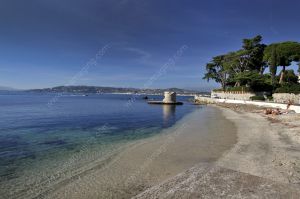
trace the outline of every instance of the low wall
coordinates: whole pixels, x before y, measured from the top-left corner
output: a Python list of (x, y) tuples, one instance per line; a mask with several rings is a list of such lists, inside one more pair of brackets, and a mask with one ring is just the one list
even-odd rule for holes
[(212, 91), (211, 93), (211, 97), (214, 98), (228, 99), (243, 100), (249, 100), (250, 98), (251, 97), (256, 95), (258, 94), (248, 92), (234, 91), (229, 92), (219, 91), (218, 92)]
[(215, 99), (209, 97), (197, 96), (197, 94), (194, 98), (196, 102), (200, 103), (209, 104), (216, 103)]
[[(212, 91), (211, 93), (211, 97), (214, 98), (224, 99), (243, 100), (250, 100), (250, 97), (257, 95), (258, 96), (262, 96), (265, 94), (263, 93), (254, 93), (246, 92), (234, 91), (228, 92), (216, 91), (218, 92)], [(293, 104), (300, 104), (300, 94), (284, 93), (275, 93), (271, 96), (273, 96), (273, 101), (276, 103), (287, 103), (291, 102)]]
[[(207, 97), (197, 96), (195, 96), (195, 100), (202, 100), (203, 102), (206, 100), (210, 103), (221, 103), (238, 104), (247, 104), (259, 106), (265, 107), (276, 108), (285, 109), (287, 108), (287, 104), (279, 103), (266, 102), (256, 101), (241, 100), (225, 99), (215, 99)], [(289, 108), (289, 110), (292, 110), (296, 112), (296, 113), (300, 113), (300, 106), (296, 105), (291, 105)], [(208, 99), (205, 99), (206, 98)]]
[(273, 101), (277, 103), (287, 103), (291, 102), (293, 104), (300, 104), (300, 94), (295, 95), (297, 94), (287, 93), (275, 93), (271, 96), (273, 96)]

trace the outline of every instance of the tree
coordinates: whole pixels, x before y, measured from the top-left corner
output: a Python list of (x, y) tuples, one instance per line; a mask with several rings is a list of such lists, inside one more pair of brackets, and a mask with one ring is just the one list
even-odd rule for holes
[(283, 81), (290, 84), (296, 84), (298, 81), (298, 77), (294, 72), (293, 70), (286, 70), (285, 72)]
[(281, 85), (284, 81), (284, 79), (285, 71), (287, 66), (291, 65), (291, 62), (295, 61), (299, 61), (300, 57), (300, 43), (296, 42), (287, 41), (287, 42), (276, 43), (272, 44), (267, 47), (266, 48), (264, 54), (264, 60), (268, 63), (270, 67), (270, 71), (272, 75), (272, 79), (274, 80), (275, 75), (276, 77), (277, 68), (278, 66), (282, 66), (282, 70), (280, 74), (279, 84), (280, 83)]
[(237, 87), (241, 85), (241, 83), (238, 78), (237, 80), (235, 77), (247, 70), (247, 65), (248, 61), (245, 55), (246, 52), (243, 50), (238, 50), (240, 51), (233, 52), (227, 53), (229, 54), (224, 55), (223, 62), (223, 66), (227, 69), (228, 75), (229, 76), (228, 79), (230, 79), (230, 83), (234, 81), (233, 86), (236, 87)]
[(240, 85), (244, 85), (254, 91), (272, 91), (272, 87), (269, 81), (270, 80), (270, 76), (268, 74), (264, 74), (262, 75), (258, 73), (256, 72), (258, 71), (246, 71), (242, 73), (241, 73), (236, 76), (235, 77), (236, 81), (238, 81), (242, 84)]
[(261, 44), (262, 37), (259, 35), (255, 37), (248, 39), (244, 39), (242, 49), (234, 52), (230, 52), (224, 55), (214, 57), (212, 61), (206, 65), (207, 72), (203, 78), (208, 80), (213, 79), (217, 82), (222, 84), (223, 91), (228, 84), (237, 87), (246, 83), (240, 78), (235, 78), (243, 76), (242, 74), (246, 71), (255, 71), (258, 73), (263, 74), (264, 68), (265, 70), (265, 65), (263, 59), (263, 54), (265, 46), (264, 44)]
[(292, 65), (291, 64), (291, 62), (295, 61), (299, 61), (300, 53), (300, 43), (296, 42), (285, 42), (281, 43), (277, 46), (280, 59), (280, 60), (279, 64), (283, 67), (281, 73), (279, 83), (283, 83), (285, 72), (286, 66)]
[[(298, 62), (299, 67), (298, 71), (300, 74), (300, 43), (290, 41), (278, 43), (274, 43), (267, 46), (261, 43), (262, 38), (260, 35), (249, 39), (243, 39), (242, 49), (219, 56), (213, 57), (212, 61), (207, 64), (206, 67), (207, 72), (203, 78), (208, 80), (212, 79), (221, 84), (223, 90), (229, 89), (225, 87), (237, 87), (230, 90), (237, 90), (246, 88), (255, 91), (274, 91), (277, 87), (282, 87), (287, 84), (296, 85), (300, 85), (298, 82), (298, 78), (292, 70), (286, 70), (287, 65), (288, 67), (293, 62)], [(277, 71), (278, 67), (282, 67), (282, 69), (279, 76), (277, 76)], [(270, 74), (265, 74), (265, 70), (269, 65)], [(282, 83), (286, 82), (286, 84)]]
[(255, 71), (261, 75), (262, 75), (266, 67), (266, 65), (264, 61), (263, 60), (263, 53), (266, 45), (262, 44), (261, 43), (262, 37), (259, 35), (253, 38), (243, 40), (243, 49), (239, 50), (235, 52), (231, 52), (225, 55), (224, 59), (225, 61), (224, 65), (226, 65), (230, 70), (230, 79), (235, 81), (235, 82), (234, 86), (237, 87), (243, 85), (244, 83), (241, 78), (237, 78), (243, 76), (242, 73), (243, 73), (247, 71)]
[(253, 38), (247, 39), (243, 39), (243, 56), (246, 60), (247, 65), (246, 66), (247, 70), (255, 70), (263, 74), (264, 70), (266, 65), (263, 59), (264, 54), (264, 50), (266, 46), (265, 44), (261, 44), (262, 39), (262, 35), (258, 35)]
[(222, 88), (225, 92), (228, 75), (228, 71), (226, 67), (224, 67), (224, 55), (220, 55), (220, 56), (213, 57), (212, 61), (211, 62), (206, 64), (206, 69), (207, 73), (204, 75), (203, 79), (207, 79), (207, 81), (210, 81), (211, 79), (217, 82), (217, 83), (221, 83), (222, 87)]
[(271, 76), (272, 81), (271, 82), (274, 86), (275, 81), (275, 77), (277, 72), (277, 66), (279, 65), (278, 60), (278, 56), (276, 51), (277, 49), (277, 44), (272, 44), (267, 47), (266, 48), (264, 54), (264, 60), (268, 63)]

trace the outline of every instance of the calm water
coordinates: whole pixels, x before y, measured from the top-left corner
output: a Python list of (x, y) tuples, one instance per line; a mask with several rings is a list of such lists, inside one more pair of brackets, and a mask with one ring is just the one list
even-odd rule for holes
[[(12, 93), (2, 93), (0, 95), (0, 182), (1, 187), (0, 196), (3, 192), (8, 196), (17, 196), (30, 187), (41, 187), (45, 180), (49, 184), (62, 178), (61, 174), (71, 172), (76, 173), (80, 168), (105, 157), (125, 144), (137, 140), (157, 134), (163, 129), (171, 126), (185, 115), (196, 108), (186, 101), (192, 97), (177, 97), (181, 101), (186, 102), (183, 106), (171, 106), (149, 105), (143, 100), (141, 96), (121, 95), (102, 94), (102, 95), (91, 94), (87, 96), (79, 95), (63, 95), (58, 97), (54, 94), (40, 94), (16, 92)], [(149, 96), (154, 99), (162, 99), (162, 96)]]

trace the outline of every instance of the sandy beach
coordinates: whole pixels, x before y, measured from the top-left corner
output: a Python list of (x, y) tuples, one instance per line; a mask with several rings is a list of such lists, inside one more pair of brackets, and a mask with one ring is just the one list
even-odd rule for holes
[(238, 131), (238, 141), (236, 145), (220, 159), (218, 161), (218, 165), (235, 170), (266, 178), (275, 181), (300, 185), (300, 135), (299, 114), (289, 114), (273, 116), (267, 116), (263, 114), (262, 108), (253, 107), (249, 109), (249, 106), (236, 106), (236, 111), (229, 109), (222, 108), (224, 114), (229, 120), (234, 121)]
[(204, 107), (200, 106), (197, 110), (185, 117), (170, 128), (165, 130), (158, 135), (132, 143), (106, 162), (95, 163), (92, 167), (84, 168), (75, 176), (71, 176), (66, 180), (55, 185), (39, 195), (29, 195), (29, 198), (129, 198), (208, 198), (231, 197), (296, 198), (300, 184), (300, 129), (299, 114), (291, 114), (275, 116), (265, 116), (262, 108), (253, 106), (221, 104)]
[(221, 157), (224, 152), (229, 150), (236, 142), (236, 129), (232, 122), (228, 120), (223, 116), (222, 111), (214, 107), (199, 108), (199, 109), (188, 115), (171, 128), (167, 129), (159, 135), (151, 138), (146, 139), (131, 146), (122, 152), (104, 167), (100, 168), (95, 167), (95, 169), (87, 174), (81, 176), (66, 183), (44, 195), (47, 198), (130, 198), (168, 179), (169, 179), (199, 163), (211, 163), (216, 161)]
[(221, 198), (225, 197), (234, 198), (298, 198), (300, 193), (300, 135), (299, 114), (292, 114), (273, 116), (265, 116), (263, 113), (263, 108), (252, 106), (222, 104), (218, 106), (222, 111), (226, 118), (234, 123), (237, 129), (237, 143), (213, 164), (207, 165), (200, 164), (175, 177), (155, 186), (140, 194), (135, 198)]

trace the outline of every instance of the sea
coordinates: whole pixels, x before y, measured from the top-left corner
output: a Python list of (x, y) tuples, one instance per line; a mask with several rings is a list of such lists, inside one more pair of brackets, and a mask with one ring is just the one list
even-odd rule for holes
[[(177, 96), (177, 100), (185, 103), (180, 106), (152, 105), (148, 104), (143, 95), (115, 94), (80, 94), (58, 93), (36, 93), (16, 91), (0, 91), (0, 198), (23, 198), (27, 195), (40, 195), (63, 179), (85, 170), (81, 169), (92, 163), (100, 164), (113, 160), (113, 157), (129, 145), (143, 139), (163, 133), (164, 129), (172, 127), (178, 121), (197, 108), (189, 102), (194, 97), (186, 96)], [(153, 95), (148, 95), (148, 99), (162, 100), (163, 96)]]

